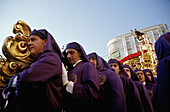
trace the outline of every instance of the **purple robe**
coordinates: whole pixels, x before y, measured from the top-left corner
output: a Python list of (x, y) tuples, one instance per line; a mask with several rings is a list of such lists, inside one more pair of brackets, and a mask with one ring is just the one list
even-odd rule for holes
[[(16, 90), (17, 88), (16, 101), (16, 112), (60, 112), (62, 108), (62, 59), (65, 59), (64, 58), (57, 44), (52, 36), (48, 31), (44, 30), (35, 30), (29, 35), (34, 35), (43, 36), (47, 38), (47, 42), (45, 47), (43, 53), (38, 54), (35, 61), (31, 64), (30, 68), (27, 68), (14, 76), (18, 76), (17, 81), (17, 85)], [(8, 86), (9, 87), (4, 90), (5, 94), (11, 88), (10, 86), (13, 79), (12, 77)], [(41, 35), (38, 34), (40, 33)]]
[(154, 108), (152, 104), (152, 102), (147, 91), (147, 89), (140, 81), (135, 73), (129, 65), (124, 65), (122, 66), (130, 69), (131, 77), (132, 81), (133, 80), (137, 87), (139, 92), (140, 96), (143, 106), (145, 112), (148, 112), (146, 111), (150, 112), (154, 112)]
[(151, 81), (148, 77), (143, 70), (139, 69), (136, 69), (135, 72), (140, 71), (142, 71), (144, 74), (145, 78), (145, 82), (146, 82), (145, 86), (149, 95), (151, 99), (154, 110), (156, 112), (158, 111), (158, 107), (157, 94), (157, 84), (153, 83), (151, 83)]
[(99, 74), (98, 73), (99, 77), (100, 91), (100, 95), (98, 99), (98, 108), (97, 112), (126, 112), (126, 105), (125, 98), (124, 94), (123, 85), (120, 78), (117, 74), (117, 73), (113, 71), (109, 64), (102, 58), (95, 53), (92, 53), (88, 55), (88, 58), (92, 57), (96, 57), (97, 63), (97, 67), (96, 67)]
[[(72, 95), (67, 92), (65, 94), (65, 109), (69, 112), (92, 112), (96, 111), (96, 105), (99, 94), (99, 82), (98, 73), (96, 69), (93, 64), (89, 62), (88, 58), (82, 46), (79, 44), (75, 42), (74, 42), (67, 44), (66, 50), (67, 49), (72, 48), (77, 50), (81, 53), (81, 57), (82, 61), (78, 63), (75, 67), (69, 66), (67, 67), (72, 67), (68, 69), (68, 76), (70, 81), (74, 82), (73, 91)], [(65, 51), (66, 51), (65, 49), (63, 53), (66, 54)]]
[(124, 91), (126, 99), (126, 104), (127, 112), (144, 112), (144, 110), (140, 96), (138, 89), (136, 85), (133, 80), (128, 78), (128, 74), (126, 72), (123, 68), (123, 67), (119, 61), (115, 59), (110, 59), (108, 63), (110, 64), (111, 63), (117, 63), (119, 67), (120, 71), (121, 69), (120, 73), (120, 77), (122, 81), (124, 89)]
[(169, 75), (170, 77), (170, 32), (166, 33), (160, 36), (160, 38), (156, 41), (155, 46), (155, 50), (157, 57), (158, 61), (157, 70), (157, 85), (158, 105), (159, 111), (170, 111), (169, 103), (170, 101), (170, 83), (169, 79), (170, 81)]
[(70, 71), (68, 75), (69, 75), (69, 80), (74, 82), (73, 92), (70, 96), (68, 93), (69, 97), (67, 98), (66, 99), (66, 110), (70, 112), (87, 112), (92, 112), (96, 110), (96, 104), (95, 104), (98, 97), (99, 91), (99, 84), (98, 80), (99, 80), (98, 76), (97, 71), (94, 66), (89, 62), (80, 62), (77, 66)]
[(134, 81), (140, 81), (135, 73), (129, 65), (122, 65), (124, 69), (125, 68), (129, 68), (130, 70), (131, 75), (131, 79)]

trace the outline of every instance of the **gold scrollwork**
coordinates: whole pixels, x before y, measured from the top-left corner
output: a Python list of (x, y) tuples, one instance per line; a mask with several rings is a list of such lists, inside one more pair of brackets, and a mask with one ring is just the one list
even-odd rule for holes
[(16, 33), (15, 37), (11, 36), (9, 36), (5, 39), (2, 47), (2, 51), (5, 57), (6, 57), (5, 59), (0, 56), (0, 89), (2, 89), (9, 84), (8, 83), (8, 82), (12, 76), (16, 74), (21, 66), (21, 65), (25, 65), (23, 66), (27, 67), (29, 66), (31, 62), (30, 53), (28, 48), (27, 45), (29, 38), (30, 32), (31, 34), (31, 29), (26, 23), (22, 21), (18, 21), (15, 25), (14, 23), (13, 32), (15, 35)]
[(6, 38), (2, 47), (2, 51), (6, 58), (11, 61), (15, 61), (23, 65), (28, 66), (31, 62), (29, 49), (28, 50), (27, 44), (29, 37), (30, 32), (31, 34), (31, 30), (30, 28), (26, 23), (22, 21), (18, 21), (14, 26), (13, 31), (16, 35), (15, 37), (10, 36)]
[(2, 66), (2, 70), (4, 74), (8, 76), (12, 76), (16, 74), (17, 73), (19, 68), (20, 68), (21, 65), (15, 62), (10, 62), (6, 60), (6, 63)]
[(14, 23), (13, 33), (15, 34), (20, 33), (24, 35), (23, 37), (29, 37), (30, 33), (31, 33), (31, 29), (26, 23), (22, 21), (18, 21), (15, 25)]

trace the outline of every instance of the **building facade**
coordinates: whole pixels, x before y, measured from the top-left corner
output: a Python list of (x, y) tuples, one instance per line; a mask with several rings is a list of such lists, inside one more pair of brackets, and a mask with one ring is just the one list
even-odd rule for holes
[[(126, 34), (112, 38), (108, 43), (107, 45), (107, 49), (109, 54), (109, 59), (116, 59), (120, 60), (129, 55), (130, 54), (138, 52), (140, 50), (139, 45), (139, 43), (136, 38), (136, 35), (132, 33), (128, 33)], [(156, 25), (146, 28), (139, 30), (141, 32), (147, 34), (147, 36), (151, 38), (151, 42), (154, 44), (159, 37), (163, 34), (169, 32), (169, 30), (167, 24), (159, 24), (157, 25)]]

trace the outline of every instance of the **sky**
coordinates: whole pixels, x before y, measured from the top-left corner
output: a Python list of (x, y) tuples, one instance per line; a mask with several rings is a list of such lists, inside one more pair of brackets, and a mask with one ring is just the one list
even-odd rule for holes
[(5, 39), (9, 36), (15, 36), (12, 31), (13, 29), (13, 25), (19, 20), (26, 22), (30, 26), (31, 30), (36, 29), (45, 29), (51, 33), (60, 47), (65, 46), (70, 42), (77, 42), (82, 45), (87, 54), (94, 52), (108, 61), (108, 57), (107, 44), (112, 38), (128, 33), (136, 28), (138, 30), (155, 25), (164, 23), (170, 27), (170, 0), (0, 0), (0, 54), (3, 54), (1, 48), (3, 44)]

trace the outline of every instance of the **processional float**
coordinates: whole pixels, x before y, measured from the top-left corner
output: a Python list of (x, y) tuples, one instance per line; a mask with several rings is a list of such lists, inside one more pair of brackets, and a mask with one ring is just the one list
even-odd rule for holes
[(157, 74), (157, 71), (156, 73), (157, 68), (157, 64), (158, 62), (155, 52), (154, 48), (154, 44), (152, 43), (151, 42), (151, 38), (146, 35), (148, 34), (141, 33), (139, 30), (138, 32), (135, 28), (135, 31), (131, 30), (131, 31), (135, 33), (137, 37), (136, 38), (139, 43), (140, 50), (136, 53), (131, 54), (127, 56), (121, 60), (120, 61), (124, 66), (125, 64), (129, 65), (133, 70), (138, 69), (150, 69), (153, 73), (153, 74), (156, 78)]
[(12, 76), (16, 74), (22, 65), (26, 67), (30, 65), (31, 61), (30, 54), (29, 50), (27, 46), (27, 41), (28, 43), (30, 32), (31, 34), (31, 29), (26, 23), (22, 21), (18, 21), (13, 27), (13, 33), (15, 34), (14, 38), (13, 36), (9, 36), (5, 39), (3, 44), (2, 47), (2, 51), (5, 58), (1, 55), (0, 56), (0, 90), (4, 89), (8, 84), (9, 81)]

